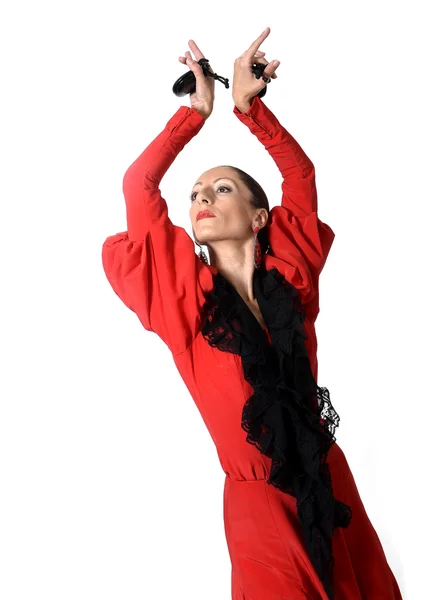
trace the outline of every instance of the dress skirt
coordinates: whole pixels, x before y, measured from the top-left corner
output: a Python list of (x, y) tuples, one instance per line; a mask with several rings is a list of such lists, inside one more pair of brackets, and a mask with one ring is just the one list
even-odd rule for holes
[[(275, 488), (264, 479), (235, 479), (226, 475), (224, 489), (224, 521), (226, 538), (232, 565), (232, 600), (328, 600), (327, 595), (307, 554), (304, 546), (295, 498)], [(328, 455), (335, 497), (352, 507), (352, 519), (348, 528), (335, 528), (333, 540), (334, 572), (334, 600), (402, 600), (396, 580), (387, 562), (385, 554), (377, 534), (367, 515), (352, 474), (341, 448), (334, 442)]]

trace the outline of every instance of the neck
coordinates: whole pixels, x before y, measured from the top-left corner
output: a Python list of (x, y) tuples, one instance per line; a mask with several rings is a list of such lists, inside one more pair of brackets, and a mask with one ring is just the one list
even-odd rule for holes
[(253, 239), (243, 244), (241, 240), (236, 246), (228, 240), (210, 243), (208, 247), (209, 251), (209, 259), (210, 264), (216, 267), (218, 271), (235, 289), (245, 301), (251, 303), (257, 301), (253, 293), (254, 260)]

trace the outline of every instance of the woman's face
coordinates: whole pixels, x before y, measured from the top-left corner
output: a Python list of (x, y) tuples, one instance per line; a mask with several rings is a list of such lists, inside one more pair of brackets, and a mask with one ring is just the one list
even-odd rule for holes
[[(253, 235), (252, 228), (254, 217), (254, 209), (250, 204), (250, 193), (246, 186), (240, 180), (234, 170), (226, 167), (217, 167), (204, 172), (196, 181), (192, 188), (190, 196), (190, 216), (195, 239), (201, 244), (222, 240), (231, 240), (243, 241)], [(211, 211), (216, 217), (197, 219), (197, 215), (206, 210)]]

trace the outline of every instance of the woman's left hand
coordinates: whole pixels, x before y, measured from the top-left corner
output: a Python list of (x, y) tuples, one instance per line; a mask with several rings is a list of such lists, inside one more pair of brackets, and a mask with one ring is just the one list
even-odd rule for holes
[(234, 73), (232, 89), (232, 96), (236, 105), (238, 106), (250, 105), (253, 97), (257, 95), (266, 85), (262, 77), (258, 80), (254, 75), (252, 68), (253, 63), (259, 63), (267, 65), (262, 74), (269, 78), (277, 78), (275, 71), (278, 67), (281, 61), (273, 61), (269, 63), (264, 57), (260, 58), (260, 52), (258, 48), (271, 32), (270, 28), (266, 27), (262, 33), (241, 56), (236, 59), (234, 65)]
[[(191, 106), (205, 118), (207, 119), (213, 111), (214, 96), (215, 78), (204, 75), (202, 67), (196, 61), (205, 57), (193, 40), (189, 40), (188, 44), (195, 58), (193, 59), (190, 51), (186, 51), (185, 56), (179, 58), (180, 62), (187, 65), (194, 74), (196, 81), (196, 90), (190, 96)], [(209, 63), (209, 72), (215, 73), (212, 69)]]

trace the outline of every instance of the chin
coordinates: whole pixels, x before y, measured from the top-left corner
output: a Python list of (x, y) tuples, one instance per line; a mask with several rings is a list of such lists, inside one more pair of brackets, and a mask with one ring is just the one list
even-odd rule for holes
[(210, 240), (207, 238), (202, 237), (198, 236), (196, 236), (196, 238), (199, 244), (206, 245), (208, 244)]

